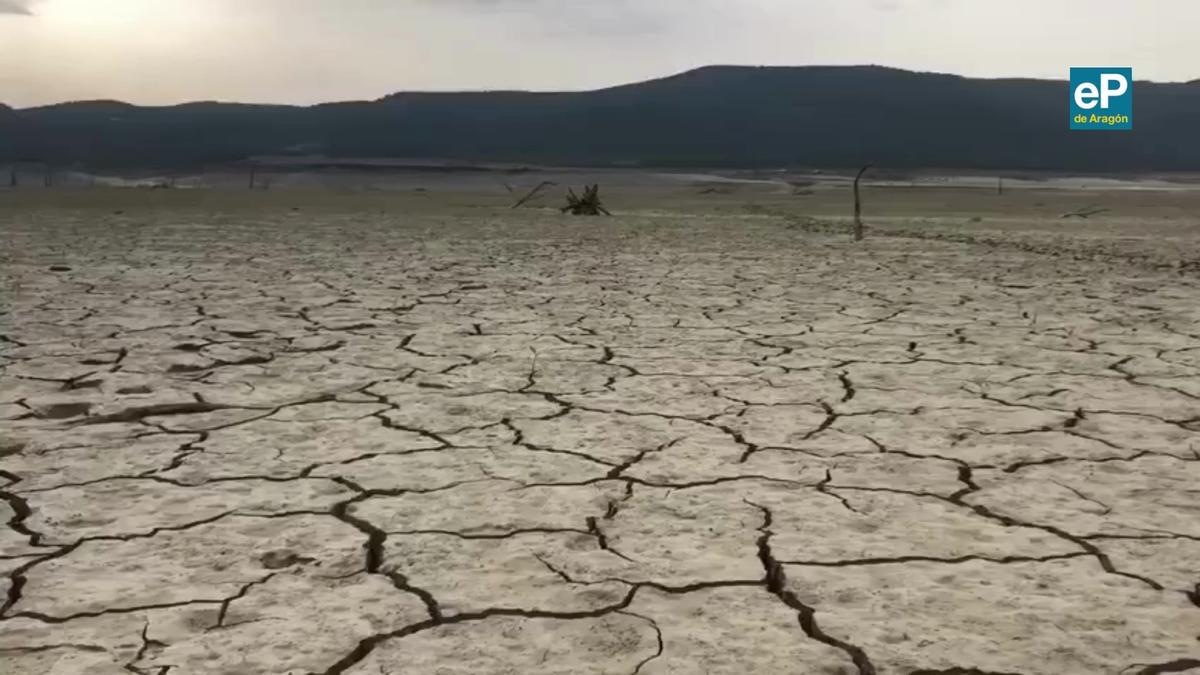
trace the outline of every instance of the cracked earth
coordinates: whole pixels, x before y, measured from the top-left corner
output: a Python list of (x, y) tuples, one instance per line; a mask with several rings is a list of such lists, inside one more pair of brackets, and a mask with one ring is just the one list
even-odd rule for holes
[(860, 245), (764, 219), (621, 218), (586, 222), (539, 216), (231, 215), (51, 211), (7, 214), (0, 358), (0, 498), (0, 660), (5, 674), (66, 674), (781, 673), (820, 675), (1151, 675), (1200, 669), (1200, 287), (1194, 272), (1103, 252), (1073, 256), (1031, 244), (874, 237)]

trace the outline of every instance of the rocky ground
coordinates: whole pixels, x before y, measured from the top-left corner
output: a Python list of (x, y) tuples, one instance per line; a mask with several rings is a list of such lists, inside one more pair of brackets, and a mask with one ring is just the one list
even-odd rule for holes
[(0, 521), (0, 660), (4, 674), (78, 674), (754, 673), (824, 675), (1148, 675), (1200, 669), (1200, 284), (1194, 270), (1172, 262), (1197, 257), (1196, 239), (1117, 245), (1000, 232), (989, 238), (874, 236), (858, 246), (799, 220), (632, 217), (588, 221), (486, 212), (474, 217), (271, 211), (252, 215), (51, 209), (0, 213), (6, 246), (0, 340)]

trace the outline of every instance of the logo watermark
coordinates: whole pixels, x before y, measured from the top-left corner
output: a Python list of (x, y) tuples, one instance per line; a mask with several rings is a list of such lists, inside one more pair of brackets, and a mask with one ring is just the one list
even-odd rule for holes
[(1072, 68), (1070, 70), (1070, 129), (1075, 130), (1131, 130), (1133, 126), (1133, 79), (1132, 68)]

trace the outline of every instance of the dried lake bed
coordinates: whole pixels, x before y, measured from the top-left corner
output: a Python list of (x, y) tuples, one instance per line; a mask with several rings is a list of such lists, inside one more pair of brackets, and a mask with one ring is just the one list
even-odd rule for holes
[[(876, 194), (868, 204), (873, 230), (865, 242), (849, 242), (837, 197), (730, 196), (613, 200), (616, 218), (570, 219), (548, 210), (510, 211), (495, 198), (410, 196), (210, 195), (95, 190), (58, 199), (36, 194), (0, 199), (4, 290), (0, 318), (0, 521), (0, 670), (12, 674), (203, 673), (679, 673), (1149, 675), (1200, 668), (1200, 215), (1195, 194), (1102, 195), (1046, 192), (989, 196), (951, 190)], [(1110, 210), (1085, 219), (1060, 216), (1094, 202)]]

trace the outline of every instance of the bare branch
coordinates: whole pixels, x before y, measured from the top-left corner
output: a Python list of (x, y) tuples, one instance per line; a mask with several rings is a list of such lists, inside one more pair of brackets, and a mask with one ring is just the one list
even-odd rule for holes
[(512, 205), (511, 209), (517, 209), (533, 199), (542, 192), (545, 188), (555, 186), (556, 183), (549, 181), (543, 181), (522, 198)]
[(863, 176), (874, 165), (868, 164), (860, 169), (854, 181), (853, 189), (854, 193), (854, 237), (855, 241), (861, 241), (864, 237), (864, 228), (861, 215), (860, 182)]

